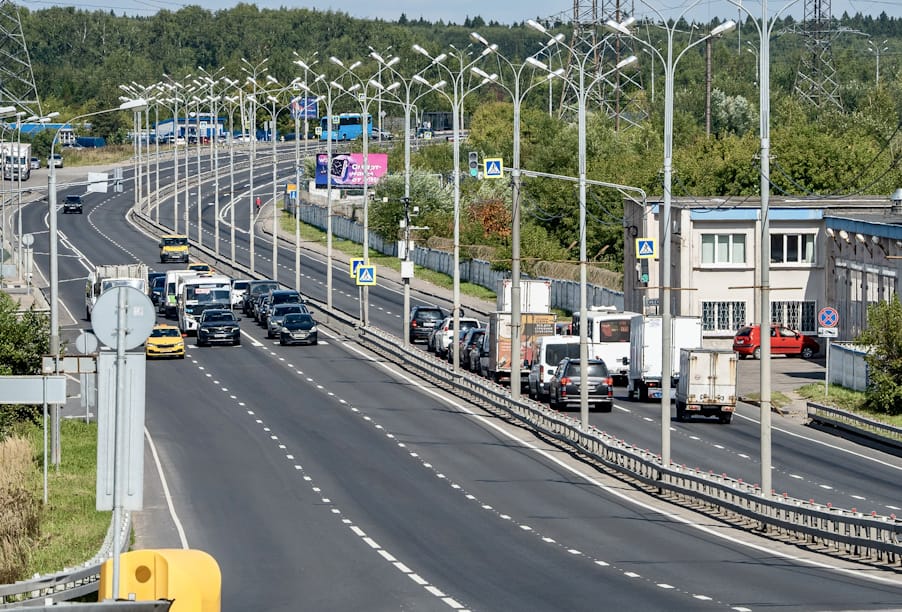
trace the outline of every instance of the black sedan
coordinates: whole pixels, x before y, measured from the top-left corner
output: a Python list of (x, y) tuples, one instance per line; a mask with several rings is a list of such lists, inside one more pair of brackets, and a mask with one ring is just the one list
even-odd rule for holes
[(202, 312), (198, 325), (196, 346), (208, 346), (215, 343), (222, 343), (236, 345), (240, 345), (241, 340), (240, 333), (239, 318), (235, 316), (230, 309), (209, 309)]
[(307, 344), (316, 345), (318, 342), (318, 332), (316, 322), (310, 314), (306, 313), (292, 313), (286, 315), (282, 322), (280, 334), (280, 345), (299, 344)]

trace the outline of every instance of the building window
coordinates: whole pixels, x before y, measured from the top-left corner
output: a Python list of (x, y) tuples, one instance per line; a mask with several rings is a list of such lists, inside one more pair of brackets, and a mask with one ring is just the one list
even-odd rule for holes
[(745, 302), (712, 301), (710, 302), (702, 302), (702, 325), (704, 331), (723, 331), (734, 332), (746, 323), (746, 306)]
[(745, 252), (746, 238), (745, 234), (701, 234), (702, 252), (702, 264), (746, 264), (746, 256)]
[(775, 301), (771, 303), (771, 321), (774, 323), (780, 323), (792, 329), (805, 333), (815, 333), (817, 330), (815, 301)]
[(802, 263), (811, 264), (815, 262), (814, 251), (815, 234), (790, 234), (776, 233), (771, 235), (771, 241), (770, 262), (776, 264), (798, 264)]

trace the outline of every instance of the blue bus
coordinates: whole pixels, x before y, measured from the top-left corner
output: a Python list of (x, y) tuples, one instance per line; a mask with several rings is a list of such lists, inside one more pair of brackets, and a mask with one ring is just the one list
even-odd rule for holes
[[(331, 128), (333, 141), (340, 141), (353, 140), (363, 137), (362, 115), (359, 113), (342, 113), (334, 117), (333, 115)], [(328, 117), (321, 117), (321, 135), (320, 139), (324, 141), (328, 140), (328, 133), (330, 129)], [(367, 113), (367, 137), (371, 138), (373, 134), (373, 128), (372, 115)]]

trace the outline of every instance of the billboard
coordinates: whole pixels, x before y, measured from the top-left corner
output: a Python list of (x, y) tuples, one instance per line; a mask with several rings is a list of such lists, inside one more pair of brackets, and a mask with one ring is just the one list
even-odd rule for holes
[[(316, 158), (316, 169), (315, 188), (327, 188), (327, 180), (331, 180), (331, 187), (336, 188), (362, 188), (364, 184), (364, 174), (363, 153), (334, 153), (330, 162), (327, 153), (317, 153)], [(368, 185), (372, 186), (378, 183), (379, 179), (387, 173), (387, 153), (369, 153), (367, 157), (368, 169)]]
[(318, 116), (318, 103), (316, 97), (309, 97), (299, 96), (291, 99), (290, 110), (292, 119), (316, 119)]

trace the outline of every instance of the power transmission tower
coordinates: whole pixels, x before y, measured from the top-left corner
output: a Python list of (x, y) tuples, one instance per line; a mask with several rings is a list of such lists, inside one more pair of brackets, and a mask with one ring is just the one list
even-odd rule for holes
[(795, 90), (804, 99), (818, 107), (835, 106), (841, 110), (842, 106), (833, 58), (832, 47), (832, 40), (839, 32), (833, 26), (831, 15), (831, 0), (805, 0), (803, 22), (801, 26), (801, 32), (805, 42), (805, 50), (796, 79)]
[(0, 0), (0, 105), (11, 105), (21, 108), (24, 112), (39, 117), (43, 115), (35, 84), (33, 71), (23, 31), (18, 6), (7, 0)]
[[(569, 17), (573, 30), (569, 47), (584, 56), (574, 58), (572, 50), (562, 49), (564, 56), (558, 59), (566, 71), (564, 77), (565, 81), (576, 82), (582, 61), (586, 71), (585, 78), (587, 82), (609, 70), (621, 60), (631, 54), (630, 39), (616, 35), (606, 35), (603, 29), (604, 22), (610, 19), (620, 22), (624, 20), (625, 13), (621, 0), (573, 0), (572, 14), (563, 13), (548, 19), (548, 23), (560, 23)], [(618, 71), (606, 78), (590, 90), (587, 100), (587, 111), (601, 110), (614, 119), (617, 129), (638, 124), (648, 115), (636, 102), (635, 97), (643, 89), (639, 73), (629, 74)], [(562, 90), (558, 110), (559, 116), (576, 114), (578, 101), (573, 89), (565, 86)]]

